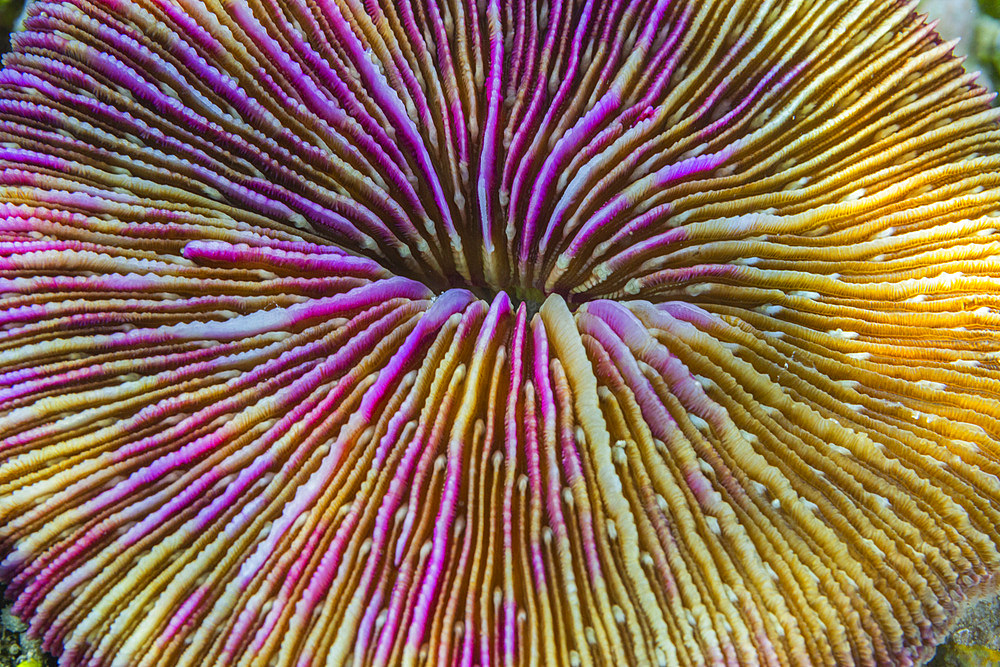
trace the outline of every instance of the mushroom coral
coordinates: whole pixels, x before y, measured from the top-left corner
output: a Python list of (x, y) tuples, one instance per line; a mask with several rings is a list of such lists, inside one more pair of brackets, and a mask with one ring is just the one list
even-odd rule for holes
[(996, 590), (1000, 561), (1000, 126), (988, 96), (911, 4), (892, 0), (224, 0), (35, 0), (0, 76), (0, 575), (31, 628), (64, 665), (910, 665), (925, 662), (969, 601)]

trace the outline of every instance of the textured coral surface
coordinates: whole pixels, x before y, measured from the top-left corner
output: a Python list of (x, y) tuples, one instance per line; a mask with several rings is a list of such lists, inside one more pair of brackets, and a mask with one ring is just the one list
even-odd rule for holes
[(995, 590), (1000, 561), (1000, 128), (987, 96), (910, 4), (893, 1), (389, 0), (37, 0), (0, 76), (0, 573), (21, 614), (63, 665), (908, 665), (925, 661), (970, 599)]

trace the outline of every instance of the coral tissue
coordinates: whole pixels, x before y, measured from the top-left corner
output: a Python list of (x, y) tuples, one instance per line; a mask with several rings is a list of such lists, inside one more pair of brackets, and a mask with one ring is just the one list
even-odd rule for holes
[(925, 662), (969, 601), (996, 590), (1000, 560), (1000, 127), (989, 97), (909, 2), (875, 0), (35, 0), (0, 74), (0, 573), (19, 612), (64, 666), (731, 665), (911, 665)]

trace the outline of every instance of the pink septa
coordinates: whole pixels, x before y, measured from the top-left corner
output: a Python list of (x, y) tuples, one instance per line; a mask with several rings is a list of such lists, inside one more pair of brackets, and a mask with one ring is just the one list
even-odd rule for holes
[(417, 352), (424, 347), (429, 337), (437, 332), (451, 316), (461, 312), (476, 300), (468, 290), (449, 290), (435, 299), (432, 305), (423, 315), (414, 330), (410, 333), (398, 352), (394, 355), (380, 375), (375, 384), (363, 400), (359, 409), (366, 421), (370, 421), (374, 415), (375, 407), (380, 404), (389, 388), (396, 383), (404, 370), (413, 365)]
[(196, 588), (194, 592), (186, 598), (171, 617), (166, 627), (157, 639), (157, 643), (162, 649), (180, 634), (186, 631), (184, 627), (192, 616), (199, 608), (208, 594), (212, 592), (212, 586), (203, 585)]
[[(459, 429), (464, 429), (466, 424), (456, 424), (448, 443), (447, 462), (438, 518), (434, 523), (429, 564), (417, 596), (416, 610), (408, 631), (406, 642), (413, 650), (418, 650), (423, 638), (429, 613), (433, 609), (441, 576), (453, 532), (453, 525), (461, 482), (465, 446), (464, 435)], [(483, 323), (476, 341), (472, 364), (468, 373), (470, 378), (476, 378), (483, 358), (489, 358), (487, 350), (496, 346), (501, 326), (512, 313), (511, 303), (506, 293), (500, 291), (494, 299)]]

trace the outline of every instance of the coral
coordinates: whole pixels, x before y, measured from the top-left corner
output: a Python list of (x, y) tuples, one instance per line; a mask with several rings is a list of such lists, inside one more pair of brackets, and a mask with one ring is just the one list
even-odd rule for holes
[(995, 589), (1000, 560), (1000, 242), (1000, 128), (990, 98), (909, 2), (866, 1), (426, 0), (36, 0), (0, 72), (0, 570), (17, 610), (63, 665), (909, 665), (925, 662), (968, 602)]

